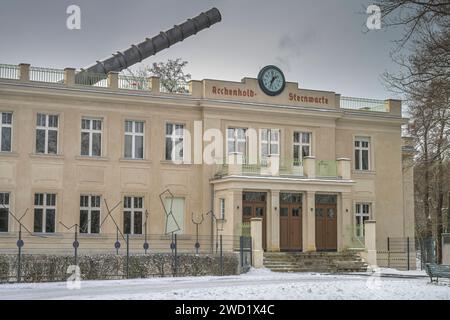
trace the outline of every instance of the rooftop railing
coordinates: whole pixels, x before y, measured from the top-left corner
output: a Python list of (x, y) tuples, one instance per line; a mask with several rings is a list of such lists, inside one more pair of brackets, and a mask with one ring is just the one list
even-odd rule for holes
[(168, 83), (164, 84), (163, 82), (160, 82), (160, 92), (166, 93), (183, 94), (189, 94), (190, 92), (189, 88), (189, 84), (185, 83), (177, 82)]
[(18, 80), (20, 77), (20, 70), (19, 66), (16, 65), (0, 64), (0, 78), (7, 79), (14, 79)]
[(362, 98), (346, 97), (342, 96), (340, 99), (340, 108), (345, 109), (365, 111), (385, 112), (389, 112), (388, 106), (388, 102), (383, 100), (368, 99)]
[(123, 75), (119, 75), (118, 78), (118, 88), (120, 89), (133, 90), (151, 90), (151, 83), (148, 78), (142, 77), (127, 76)]
[(107, 75), (102, 74), (82, 72), (76, 75), (75, 80), (75, 84), (80, 85), (88, 86), (103, 87), (108, 87)]
[(30, 67), (30, 71), (29, 75), (30, 77), (30, 81), (40, 82), (51, 83), (64, 83), (64, 76), (65, 78), (64, 70), (55, 69), (47, 68), (34, 67)]

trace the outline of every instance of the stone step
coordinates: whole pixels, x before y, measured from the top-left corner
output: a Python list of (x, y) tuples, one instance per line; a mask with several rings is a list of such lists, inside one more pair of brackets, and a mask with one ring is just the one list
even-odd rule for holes
[(275, 272), (322, 272), (326, 273), (345, 272), (363, 272), (367, 270), (367, 264), (363, 261), (359, 255), (353, 252), (270, 252), (266, 252), (263, 261), (265, 267)]

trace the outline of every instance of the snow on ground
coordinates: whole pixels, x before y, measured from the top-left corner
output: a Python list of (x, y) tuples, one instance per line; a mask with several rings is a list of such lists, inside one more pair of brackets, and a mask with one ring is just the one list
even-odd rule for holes
[(81, 289), (68, 289), (65, 282), (53, 283), (23, 284), (8, 284), (0, 285), (0, 299), (175, 299), (184, 299), (188, 300), (205, 299), (221, 300), (234, 299), (256, 300), (277, 299), (289, 299), (302, 300), (325, 299), (438, 299), (450, 300), (450, 281), (444, 280), (437, 285), (430, 283), (429, 278), (423, 276), (424, 272), (412, 271), (405, 272), (392, 269), (382, 269), (383, 274), (388, 273), (392, 275), (408, 275), (412, 278), (381, 277), (379, 272), (353, 275), (342, 275), (307, 273), (274, 273), (266, 269), (253, 269), (249, 273), (238, 276), (215, 277), (217, 276), (198, 277), (160, 278), (124, 280), (94, 281), (81, 281)]

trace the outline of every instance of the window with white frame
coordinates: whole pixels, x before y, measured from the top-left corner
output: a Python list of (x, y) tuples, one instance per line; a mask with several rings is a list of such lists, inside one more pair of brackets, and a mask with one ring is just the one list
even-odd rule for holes
[(311, 141), (312, 133), (308, 132), (294, 132), (293, 139), (293, 162), (294, 166), (301, 166), (303, 162), (304, 157), (310, 156), (312, 155), (311, 148)]
[(58, 144), (58, 129), (59, 115), (52, 115), (39, 113), (37, 114), (36, 133), (36, 153), (49, 154), (57, 154)]
[(10, 199), (10, 195), (9, 193), (1, 192), (0, 195), (0, 232), (8, 232), (9, 230), (9, 219)]
[(370, 203), (356, 203), (355, 214), (355, 232), (357, 237), (364, 237), (364, 225), (365, 221), (369, 220), (371, 215), (371, 207)]
[(124, 153), (124, 157), (128, 159), (144, 159), (144, 122), (140, 121), (126, 120), (125, 123), (125, 137), (124, 146), (125, 148)]
[(220, 201), (220, 219), (225, 219), (225, 199), (221, 198)]
[(102, 119), (97, 119), (83, 118), (81, 121), (81, 156), (95, 156), (100, 157), (102, 152)]
[(89, 234), (96, 234), (100, 233), (100, 224), (101, 210), (100, 212), (101, 197), (96, 195), (80, 195), (80, 233)]
[(143, 197), (125, 196), (124, 199), (124, 234), (142, 234), (143, 224)]
[(278, 129), (261, 129), (260, 134), (260, 141), (261, 147), (260, 152), (261, 160), (265, 160), (270, 155), (279, 155), (280, 151), (280, 130)]
[(245, 158), (247, 152), (246, 143), (247, 143), (246, 134), (247, 129), (245, 128), (228, 128), (227, 131), (227, 144), (228, 154), (234, 153), (238, 153), (242, 154)]
[(356, 137), (355, 140), (355, 170), (369, 170), (370, 168), (370, 163), (369, 159), (370, 155), (370, 138), (368, 137)]
[(170, 123), (166, 123), (166, 146), (165, 159), (172, 161), (184, 161), (184, 135), (185, 125), (183, 124)]
[(56, 206), (56, 194), (46, 193), (36, 193), (34, 201), (34, 232), (41, 233), (55, 233)]
[(12, 136), (12, 113), (10, 112), (0, 112), (0, 119), (1, 117), (0, 126), (0, 151), (3, 152), (11, 152)]

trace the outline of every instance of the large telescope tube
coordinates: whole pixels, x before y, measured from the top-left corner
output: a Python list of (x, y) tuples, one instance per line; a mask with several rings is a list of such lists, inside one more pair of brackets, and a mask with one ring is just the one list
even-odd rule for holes
[(182, 24), (176, 25), (172, 28), (150, 39), (146, 37), (146, 40), (123, 51), (119, 51), (103, 61), (99, 61), (83, 70), (76, 75), (81, 76), (86, 73), (105, 74), (105, 78), (109, 71), (114, 71), (119, 72), (175, 44), (195, 34), (204, 29), (208, 28), (214, 24), (221, 21), (221, 14), (217, 8), (213, 8), (205, 12), (201, 13), (196, 17), (188, 20)]

